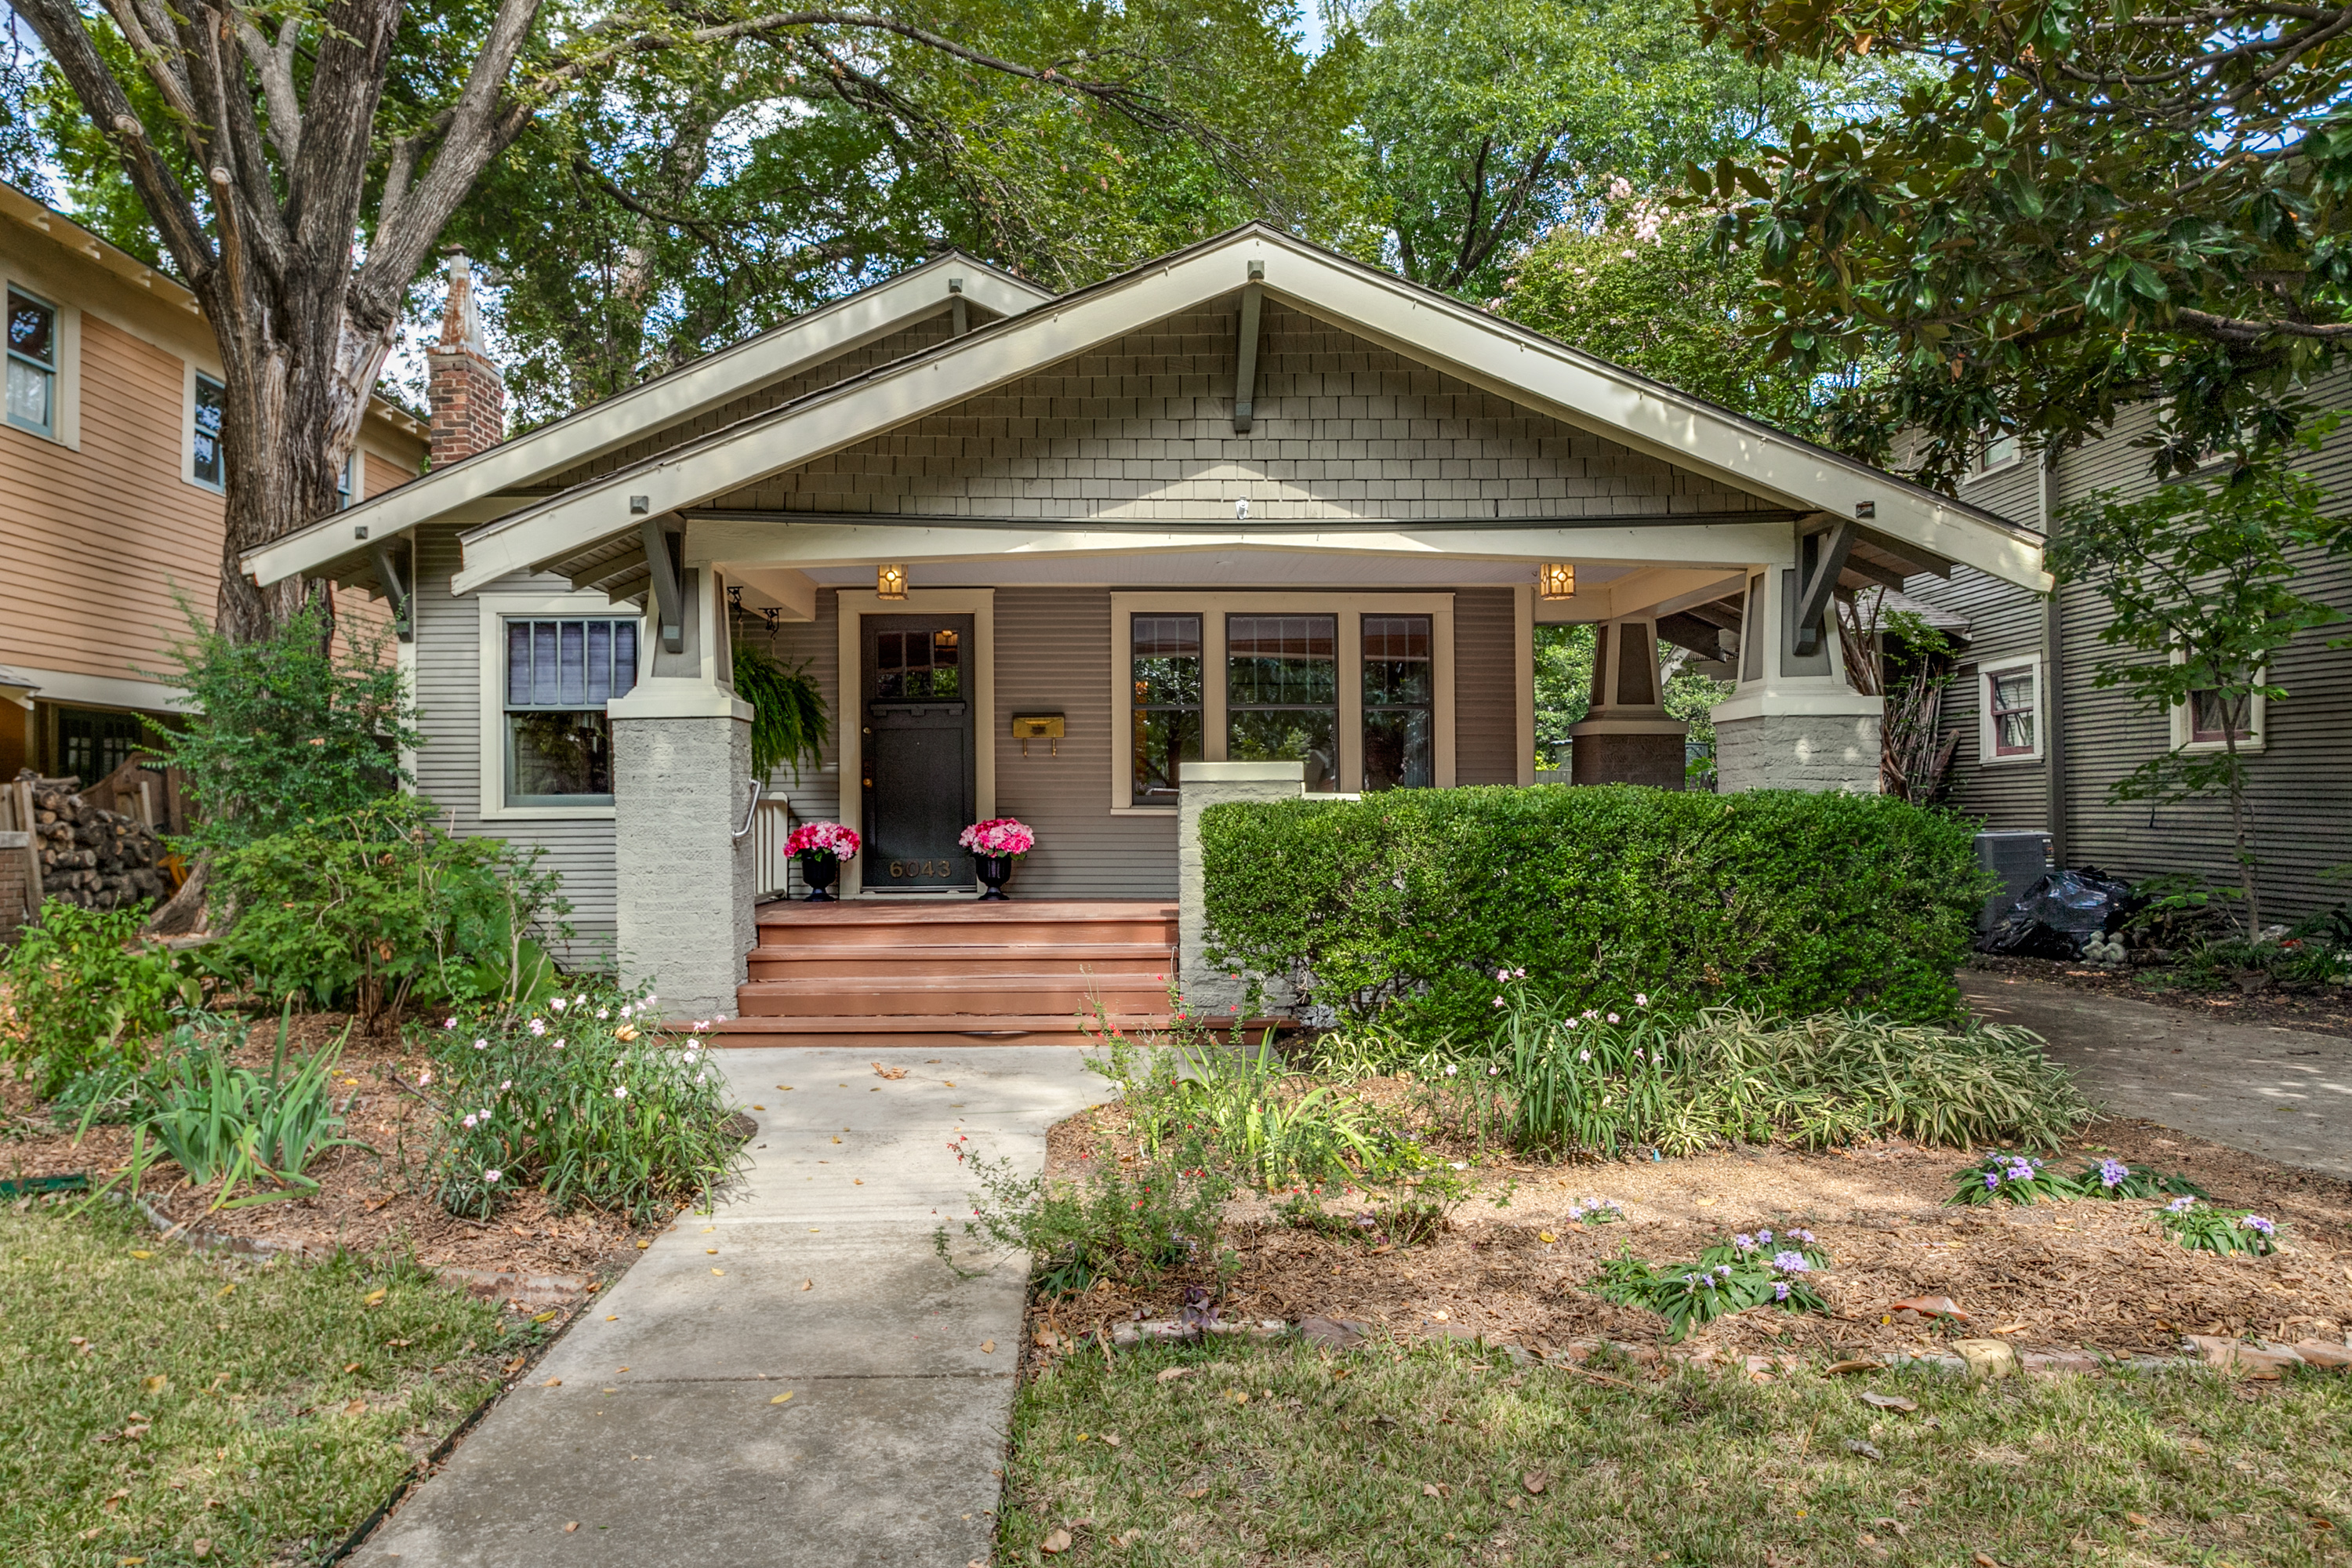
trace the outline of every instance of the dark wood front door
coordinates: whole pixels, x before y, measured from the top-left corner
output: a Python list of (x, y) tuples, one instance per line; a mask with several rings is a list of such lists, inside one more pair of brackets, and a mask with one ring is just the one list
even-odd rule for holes
[(957, 846), (958, 836), (974, 818), (974, 743), (971, 682), (972, 616), (868, 616), (862, 617), (863, 889), (869, 891), (966, 889), (976, 885), (971, 856)]

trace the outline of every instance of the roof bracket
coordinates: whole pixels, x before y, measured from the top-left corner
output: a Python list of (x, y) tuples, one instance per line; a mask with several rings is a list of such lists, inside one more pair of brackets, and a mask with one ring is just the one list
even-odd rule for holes
[(1259, 342), (1263, 291), (1264, 262), (1254, 259), (1247, 264), (1248, 281), (1242, 293), (1234, 425), (1235, 434), (1250, 434), (1254, 420), (1254, 397)]
[(413, 585), (401, 570), (401, 563), (393, 552), (390, 541), (377, 541), (371, 544), (370, 556), (381, 587), (393, 608), (396, 639), (406, 644), (415, 640), (415, 631), (412, 601)]
[(660, 519), (647, 516), (640, 520), (641, 535), (652, 586), (653, 608), (656, 611), (661, 647), (666, 652), (676, 655), (684, 651), (680, 562), (676, 549), (678, 537), (664, 529)]
[(952, 335), (959, 338), (970, 331), (969, 307), (962, 290), (963, 279), (951, 277), (947, 282), (950, 294)]
[(1853, 545), (1857, 528), (1852, 521), (1840, 521), (1825, 531), (1799, 533), (1798, 597), (1792, 617), (1795, 629), (1795, 653), (1808, 657), (1819, 651), (1822, 621)]

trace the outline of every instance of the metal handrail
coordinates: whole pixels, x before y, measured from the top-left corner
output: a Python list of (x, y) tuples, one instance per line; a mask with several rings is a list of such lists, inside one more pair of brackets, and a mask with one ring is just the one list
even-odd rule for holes
[(742, 826), (733, 831), (731, 837), (734, 841), (740, 841), (750, 835), (752, 831), (757, 810), (763, 788), (763, 781), (756, 778), (750, 780), (746, 816)]

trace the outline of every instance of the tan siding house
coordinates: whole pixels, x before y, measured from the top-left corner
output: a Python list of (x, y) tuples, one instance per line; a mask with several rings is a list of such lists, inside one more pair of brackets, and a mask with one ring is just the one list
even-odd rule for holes
[[(0, 779), (26, 767), (91, 780), (117, 766), (141, 734), (140, 716), (171, 713), (175, 696), (154, 679), (185, 626), (180, 599), (210, 615), (225, 546), (221, 491), (198, 469), (198, 381), (219, 371), (211, 334), (183, 287), (15, 189), (0, 185), (0, 287), (5, 287), (13, 341), (36, 351), (12, 353), (6, 417), (0, 417)], [(363, 432), (359, 499), (414, 478), (425, 452), (421, 423), (380, 399)], [(381, 608), (355, 595), (342, 608), (360, 620), (382, 624)]]
[[(1878, 700), (1853, 689), (1823, 617), (1834, 591), (1965, 564), (2032, 592), (2043, 583), (2037, 539), (2017, 527), (1258, 225), (1062, 296), (952, 253), (525, 436), (455, 460), (244, 561), (260, 582), (320, 572), (355, 590), (414, 597), (422, 786), (466, 829), (541, 846), (563, 875), (583, 940), (684, 1017), (719, 1013), (737, 1035), (809, 1040), (945, 1026), (996, 1037), (1030, 1032), (1082, 982), (973, 969), (983, 916), (1021, 952), (1127, 953), (1129, 985), (1171, 965), (1139, 935), (1165, 915), (1192, 994), (1223, 981), (1199, 972), (1197, 809), (1221, 799), (1534, 783), (1533, 626), (1586, 621), (1604, 628), (1602, 699), (1577, 733), (1578, 782), (1682, 780), (1684, 730), (1659, 703), (1662, 636), (1744, 672), (1716, 720), (1725, 787), (1876, 788)], [(752, 783), (732, 651), (745, 642), (809, 671), (835, 721), (821, 763)], [(752, 910), (758, 895), (807, 885), (761, 859), (757, 819), (781, 801), (795, 821), (841, 820), (865, 837), (825, 905)], [(972, 912), (989, 870), (956, 843), (964, 826), (1006, 815), (1037, 833), (1006, 903)], [(882, 951), (937, 967), (869, 977)], [(885, 1016), (926, 987), (940, 1016)], [(440, 357), (467, 334), (454, 302)]]

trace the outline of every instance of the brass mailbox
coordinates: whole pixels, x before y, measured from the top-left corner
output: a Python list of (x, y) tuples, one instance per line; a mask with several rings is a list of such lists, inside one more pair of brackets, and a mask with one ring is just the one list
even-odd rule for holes
[(1049, 755), (1058, 756), (1058, 742), (1065, 733), (1065, 716), (1060, 713), (1024, 713), (1013, 715), (1011, 721), (1013, 736), (1022, 741), (1023, 755), (1028, 755), (1029, 742), (1035, 739), (1047, 739), (1050, 743)]

